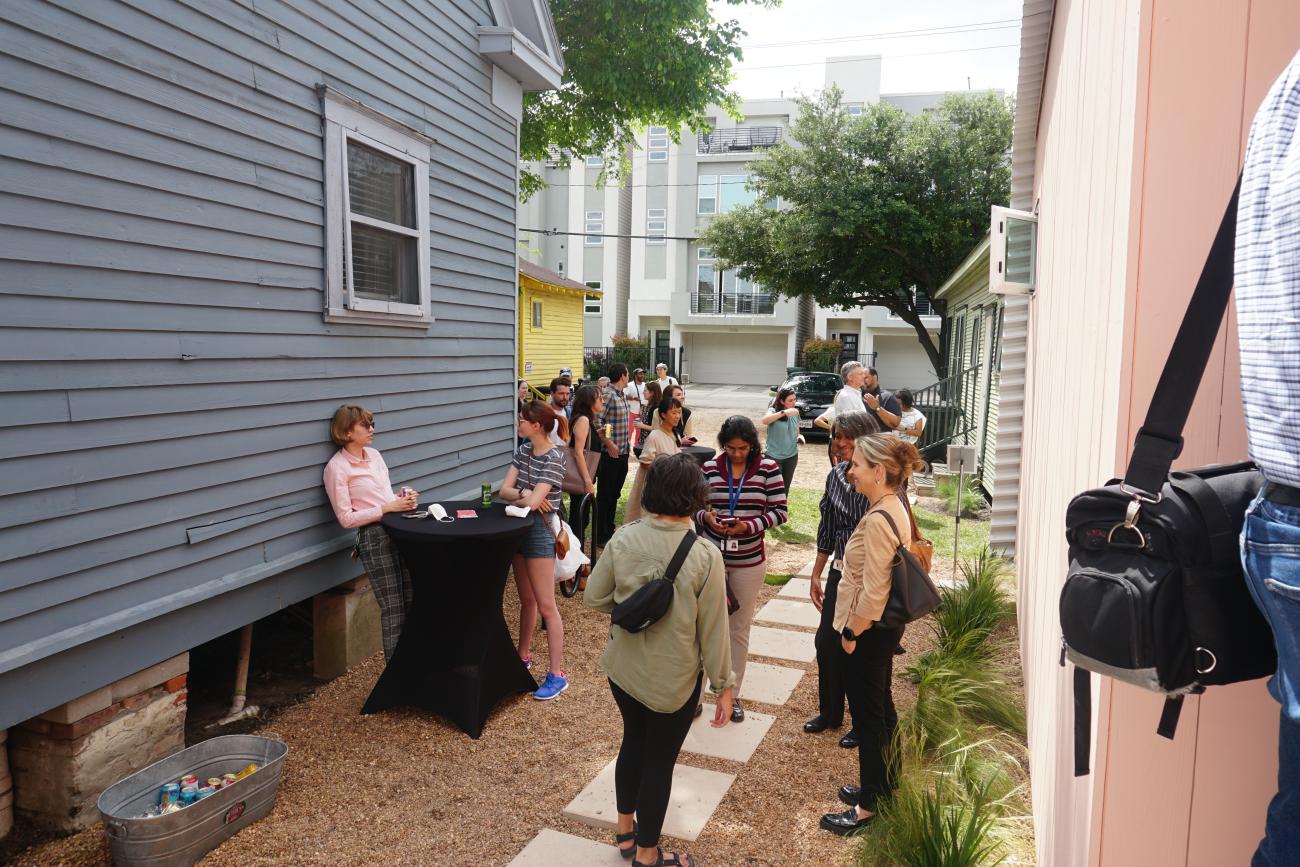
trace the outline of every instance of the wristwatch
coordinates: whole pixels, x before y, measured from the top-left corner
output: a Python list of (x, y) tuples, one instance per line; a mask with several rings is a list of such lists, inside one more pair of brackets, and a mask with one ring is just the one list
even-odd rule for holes
[(841, 637), (848, 642), (856, 642), (859, 636), (854, 633), (850, 627), (846, 624), (841, 631)]

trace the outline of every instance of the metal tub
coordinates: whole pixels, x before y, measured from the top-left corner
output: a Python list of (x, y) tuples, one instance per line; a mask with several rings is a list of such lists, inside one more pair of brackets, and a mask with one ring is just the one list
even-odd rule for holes
[[(279, 741), (253, 735), (231, 735), (212, 738), (174, 754), (139, 771), (107, 788), (96, 801), (104, 822), (114, 864), (126, 867), (179, 867), (196, 863), (203, 855), (271, 810), (277, 793), (287, 746)], [(156, 806), (161, 786), (192, 773), (201, 780), (227, 773), (237, 773), (251, 763), (258, 764), (258, 771), (183, 809), (163, 815), (143, 817), (150, 808)]]

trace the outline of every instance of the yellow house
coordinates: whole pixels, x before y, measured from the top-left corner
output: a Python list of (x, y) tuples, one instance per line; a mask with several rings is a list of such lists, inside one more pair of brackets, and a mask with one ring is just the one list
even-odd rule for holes
[(533, 263), (521, 260), (519, 264), (518, 355), (519, 375), (526, 379), (535, 378), (534, 386), (544, 387), (564, 368), (572, 369), (574, 377), (581, 377), (583, 372), (584, 327), (584, 298), (601, 296), (601, 291), (569, 279)]

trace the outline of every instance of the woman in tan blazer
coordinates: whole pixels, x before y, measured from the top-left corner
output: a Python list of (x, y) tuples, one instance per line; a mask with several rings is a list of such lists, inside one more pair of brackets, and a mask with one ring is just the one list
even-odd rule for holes
[(898, 545), (911, 542), (910, 520), (904, 492), (911, 473), (924, 467), (916, 447), (889, 433), (860, 437), (856, 441), (848, 475), (856, 490), (868, 500), (868, 508), (845, 547), (843, 572), (838, 588), (833, 626), (841, 634), (842, 666), (846, 693), (859, 741), (859, 785), (842, 786), (839, 796), (850, 807), (846, 812), (825, 814), (820, 826), (837, 834), (847, 834), (865, 825), (875, 814), (878, 800), (888, 796), (896, 786), (898, 768), (891, 747), (897, 721), (891, 690), (894, 652), (903, 635), (903, 626), (888, 629), (877, 626), (891, 591), (892, 569)]

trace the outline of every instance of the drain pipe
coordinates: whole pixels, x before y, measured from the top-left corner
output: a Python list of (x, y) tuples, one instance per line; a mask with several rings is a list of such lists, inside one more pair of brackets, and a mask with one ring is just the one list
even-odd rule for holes
[(234, 690), (231, 707), (227, 715), (208, 728), (227, 725), (236, 721), (257, 716), (260, 709), (255, 705), (246, 705), (248, 672), (250, 661), (253, 624), (249, 623), (242, 628), (240, 638), (240, 646), (237, 664)]

